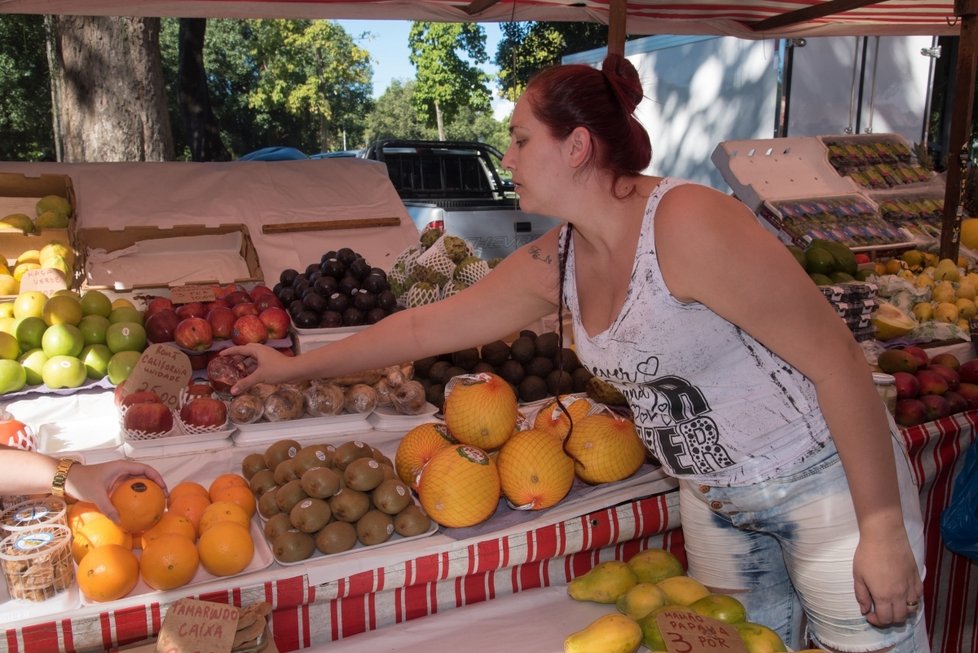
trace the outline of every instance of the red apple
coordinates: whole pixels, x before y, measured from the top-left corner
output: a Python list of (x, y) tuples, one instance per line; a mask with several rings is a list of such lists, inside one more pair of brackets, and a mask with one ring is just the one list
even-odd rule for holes
[(978, 384), (978, 359), (970, 359), (960, 364), (958, 371), (960, 380), (963, 383)]
[(960, 383), (960, 378), (958, 372), (951, 368), (944, 365), (934, 364), (933, 363), (927, 368), (943, 377), (947, 383), (947, 390), (956, 390)]
[(156, 296), (149, 300), (144, 315), (146, 319), (159, 311), (168, 309), (173, 310), (173, 304), (170, 298), (160, 296)]
[(282, 339), (287, 337), (290, 329), (291, 321), (289, 314), (283, 308), (277, 307), (269, 307), (262, 311), (258, 316), (261, 321), (267, 328), (267, 335), (269, 339)]
[(121, 401), (121, 406), (126, 407), (141, 403), (146, 403), (150, 402), (157, 403), (162, 403), (160, 398), (155, 391), (147, 390), (139, 390), (130, 393), (124, 396)]
[(207, 313), (207, 319), (211, 326), (214, 339), (221, 340), (225, 340), (230, 338), (235, 316), (230, 308), (226, 306), (215, 306)]
[(195, 371), (206, 369), (206, 366), (209, 359), (209, 352), (205, 351), (206, 352), (190, 353), (188, 354), (191, 364), (191, 369)]
[(257, 284), (248, 292), (254, 301), (255, 300), (260, 297), (270, 294), (274, 295), (273, 289), (263, 284)]
[(237, 318), (234, 323), (232, 330), (231, 339), (234, 344), (239, 345), (251, 343), (263, 343), (267, 341), (268, 337), (268, 329), (257, 315), (248, 314)]
[(898, 399), (894, 414), (894, 419), (898, 425), (905, 427), (914, 426), (922, 423), (927, 420), (926, 413), (926, 407), (921, 400), (912, 398), (906, 399)]
[(171, 308), (160, 308), (146, 319), (145, 324), (146, 335), (149, 342), (154, 343), (173, 342), (175, 330), (181, 319), (175, 311)]
[(259, 311), (255, 303), (248, 301), (232, 304), (231, 309), (235, 317), (240, 317), (246, 315), (258, 315)]
[(268, 308), (276, 307), (280, 308), (284, 308), (282, 302), (274, 294), (268, 293), (260, 295), (255, 298), (254, 303), (260, 313)]
[(224, 286), (218, 285), (214, 287), (214, 291), (215, 297), (223, 299), (233, 292), (241, 291), (244, 289), (239, 284), (231, 283)]
[(918, 368), (925, 368), (929, 363), (929, 356), (925, 350), (919, 347), (911, 345), (902, 347), (904, 350), (912, 355), (918, 361)]
[(121, 407), (124, 398), (126, 394), (126, 390), (124, 388), (125, 384), (125, 380), (123, 380), (115, 387), (114, 392), (114, 402), (117, 407)]
[(173, 426), (173, 418), (172, 413), (166, 405), (160, 402), (137, 403), (127, 408), (124, 418), (124, 428), (131, 431), (140, 431), (148, 433), (164, 433), (170, 431)]
[(966, 401), (968, 405), (968, 409), (974, 409), (978, 408), (978, 384), (967, 382), (961, 382), (957, 390), (957, 391)]
[(918, 396), (920, 389), (920, 385), (918, 380), (914, 373), (904, 372), (893, 372), (898, 399), (909, 398), (913, 398)]
[(197, 396), (182, 406), (180, 412), (181, 420), (185, 423), (196, 427), (203, 428), (223, 426), (227, 418), (227, 407), (223, 401), (209, 396)]
[(176, 314), (182, 318), (195, 317), (200, 317), (202, 318), (206, 316), (206, 310), (204, 304), (201, 302), (191, 302), (179, 305), (175, 308)]
[(916, 371), (915, 374), (920, 385), (919, 391), (921, 395), (933, 394), (940, 395), (948, 390), (948, 384), (946, 379), (938, 373), (933, 370), (927, 368)]
[(232, 307), (242, 303), (252, 302), (251, 296), (246, 291), (238, 289), (240, 290), (235, 290), (228, 294), (223, 298), (228, 305)]
[(204, 317), (188, 317), (179, 322), (174, 332), (174, 341), (181, 347), (193, 351), (203, 351), (209, 348), (213, 343), (213, 331), (209, 322)]

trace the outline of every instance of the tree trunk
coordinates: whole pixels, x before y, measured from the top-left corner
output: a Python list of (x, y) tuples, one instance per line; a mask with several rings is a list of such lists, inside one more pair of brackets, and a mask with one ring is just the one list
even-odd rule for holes
[(209, 95), (203, 58), (203, 52), (206, 30), (206, 18), (181, 18), (179, 22), (179, 63), (178, 80), (180, 110), (191, 151), (192, 161), (226, 161), (230, 159), (230, 154), (221, 139), (219, 129), (209, 101)]
[(159, 45), (160, 20), (156, 18), (59, 16), (54, 21), (57, 69), (52, 71), (52, 82), (58, 85), (57, 94), (61, 101), (60, 114), (64, 160), (68, 162), (97, 161), (161, 161), (173, 158), (173, 140), (167, 110)]
[(439, 140), (445, 141), (444, 120), (443, 113), (442, 113), (440, 105), (436, 100), (433, 106), (435, 106), (436, 120), (438, 136)]

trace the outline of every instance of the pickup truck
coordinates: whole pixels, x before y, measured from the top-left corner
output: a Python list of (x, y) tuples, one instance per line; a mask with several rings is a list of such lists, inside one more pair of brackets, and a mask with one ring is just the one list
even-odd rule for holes
[(500, 176), (502, 153), (485, 143), (462, 141), (380, 140), (357, 153), (358, 157), (385, 162), (392, 183), (416, 226), (420, 231), (433, 223), (446, 233), (462, 237), (471, 244), (478, 256), (486, 260), (505, 256), (541, 235), (560, 222), (555, 218), (520, 211), (512, 182)]

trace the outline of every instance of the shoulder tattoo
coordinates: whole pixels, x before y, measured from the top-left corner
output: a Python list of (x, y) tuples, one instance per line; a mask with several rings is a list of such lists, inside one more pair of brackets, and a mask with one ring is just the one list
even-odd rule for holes
[(533, 259), (541, 261), (548, 264), (552, 263), (552, 256), (543, 252), (538, 246), (532, 246), (528, 251), (530, 255)]

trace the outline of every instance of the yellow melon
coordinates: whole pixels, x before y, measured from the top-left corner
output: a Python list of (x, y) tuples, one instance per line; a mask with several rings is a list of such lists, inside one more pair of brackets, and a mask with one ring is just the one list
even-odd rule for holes
[(447, 387), (443, 410), (445, 422), (450, 432), (459, 442), (477, 447), (487, 451), (501, 446), (515, 433), (518, 416), (517, 397), (510, 384), (501, 377), (491, 373), (455, 376), (453, 382)]
[(500, 450), (497, 461), (502, 493), (513, 506), (520, 509), (534, 510), (548, 508), (554, 505), (564, 498), (571, 489), (575, 476), (574, 462), (563, 450), (563, 441), (557, 433), (539, 428), (519, 432), (507, 441)]
[(576, 423), (565, 445), (566, 452), (575, 460), (576, 475), (589, 484), (607, 483), (624, 479), (636, 472), (644, 462), (646, 453), (644, 445), (636, 432), (634, 424), (631, 420), (608, 411), (589, 415)]
[(496, 465), (486, 452), (476, 447), (465, 445), (454, 445), (438, 451), (424, 467), (418, 481), (418, 494), (421, 505), (431, 518), (443, 526), (454, 528), (472, 526), (489, 518), (498, 506), (500, 494), (500, 481)]
[(406, 433), (399, 443), (395, 455), (394, 464), (397, 475), (403, 482), (415, 489), (417, 477), (426, 463), (441, 449), (459, 443), (451, 435), (445, 425), (439, 422), (430, 422), (416, 426)]

